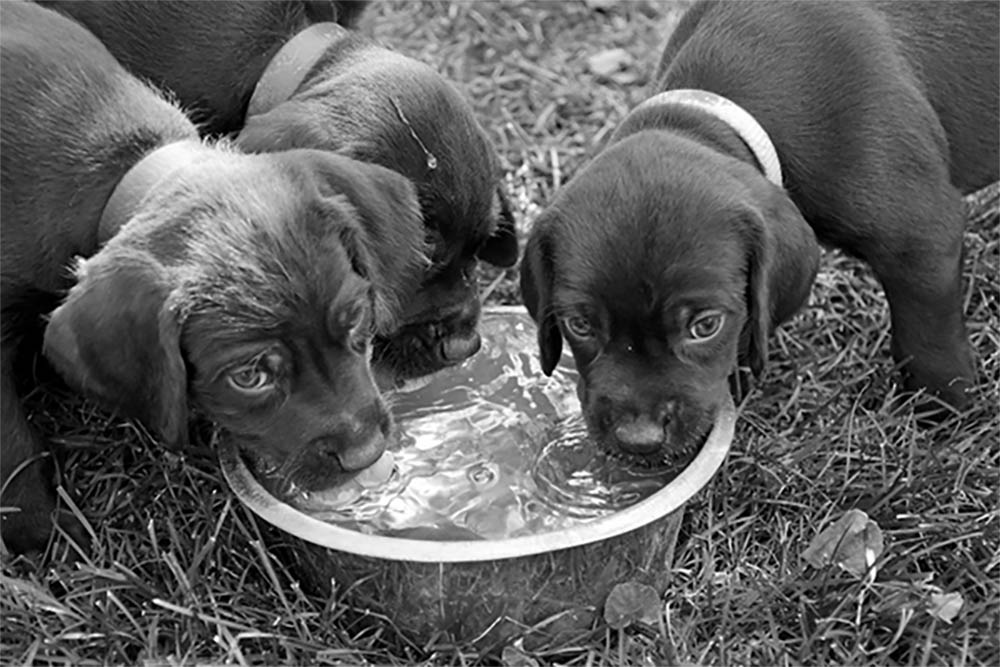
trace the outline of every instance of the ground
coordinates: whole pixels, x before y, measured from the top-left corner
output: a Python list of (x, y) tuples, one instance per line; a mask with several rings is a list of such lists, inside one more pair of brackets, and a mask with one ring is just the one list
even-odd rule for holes
[[(971, 224), (966, 237), (965, 312), (982, 373), (975, 407), (932, 428), (918, 427), (908, 404), (899, 405), (888, 350), (888, 316), (882, 292), (866, 267), (835, 252), (827, 253), (807, 307), (773, 337), (771, 362), (763, 379), (742, 401), (734, 450), (713, 482), (687, 506), (671, 563), (671, 582), (654, 622), (616, 631), (599, 622), (572, 642), (507, 651), (508, 664), (666, 664), (1000, 664), (1000, 416), (1000, 237), (994, 217)], [(70, 565), (57, 561), (69, 548), (57, 539), (48, 565), (5, 559), (0, 577), (3, 663), (284, 663), (469, 664), (487, 660), (474, 647), (437, 637), (416, 645), (358, 623), (349, 601), (319, 599), (304, 592), (279, 557), (265, 548), (265, 527), (235, 500), (220, 478), (211, 448), (198, 446), (177, 454), (165, 453), (139, 426), (107, 417), (69, 394), (35, 395), (33, 421), (63, 444), (66, 498), (92, 529), (96, 548)], [(498, 147), (523, 233), (549, 198), (594, 151), (642, 94), (663, 41), (684, 3), (650, 2), (505, 2), (491, 3), (383, 3), (371, 7), (361, 27), (393, 47), (438, 67), (467, 94)], [(880, 527), (886, 548), (866, 575), (810, 564), (802, 556), (816, 534), (853, 507), (864, 511)], [(515, 272), (484, 271), (482, 280), (491, 302), (518, 303)]]

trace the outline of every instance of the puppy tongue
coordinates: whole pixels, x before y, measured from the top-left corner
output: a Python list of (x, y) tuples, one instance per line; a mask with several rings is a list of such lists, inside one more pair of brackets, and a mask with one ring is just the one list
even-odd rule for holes
[(458, 335), (453, 335), (446, 338), (442, 341), (440, 350), (442, 358), (446, 361), (452, 363), (457, 363), (462, 361), (476, 353), (480, 349), (481, 341), (479, 334), (473, 331), (468, 335), (464, 336)]
[(376, 487), (388, 481), (394, 469), (394, 457), (391, 451), (384, 451), (380, 458), (372, 464), (358, 473), (352, 480), (364, 488), (371, 488)]

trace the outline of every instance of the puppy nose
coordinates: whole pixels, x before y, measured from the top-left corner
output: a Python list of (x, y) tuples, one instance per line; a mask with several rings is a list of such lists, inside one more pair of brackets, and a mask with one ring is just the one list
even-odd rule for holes
[(663, 445), (665, 438), (665, 431), (663, 423), (658, 423), (643, 414), (629, 419), (622, 419), (614, 429), (614, 434), (619, 442), (622, 449), (629, 453), (643, 455), (653, 454)]
[(346, 473), (366, 468), (377, 460), (386, 448), (387, 440), (381, 429), (375, 428), (366, 428), (357, 423), (351, 423), (332, 433), (315, 439), (309, 444), (320, 457), (329, 460)]
[(442, 360), (448, 363), (453, 364), (461, 362), (475, 354), (479, 349), (481, 345), (481, 338), (477, 332), (473, 330), (462, 334), (457, 334), (449, 336), (440, 342), (440, 353)]

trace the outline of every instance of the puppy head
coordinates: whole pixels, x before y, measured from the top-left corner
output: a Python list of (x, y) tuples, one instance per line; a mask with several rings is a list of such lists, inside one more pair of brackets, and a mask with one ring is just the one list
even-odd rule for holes
[(276, 150), (293, 146), (326, 148), (366, 162), (383, 165), (407, 176), (417, 187), (431, 260), (416, 294), (403, 311), (401, 328), (389, 336), (379, 336), (375, 343), (375, 365), (396, 379), (423, 375), (465, 360), (478, 349), (479, 301), (475, 273), (479, 259), (500, 266), (513, 266), (518, 254), (513, 215), (500, 186), (500, 167), (493, 148), (467, 102), (441, 75), (422, 63), (377, 46), (358, 36), (352, 36), (331, 49), (290, 100), (266, 113), (250, 118), (237, 141), (243, 149), (255, 151)]
[(145, 423), (168, 445), (185, 442), (188, 406), (210, 418), (246, 450), (299, 488), (318, 489), (332, 485), (343, 473), (367, 466), (383, 452), (390, 429), (390, 417), (374, 384), (369, 361), (372, 332), (394, 329), (396, 306), (410, 297), (405, 287), (419, 277), (423, 233), (414, 192), (406, 179), (388, 170), (317, 151), (294, 151), (266, 156), (244, 156), (216, 151), (212, 158), (173, 174), (144, 199), (137, 214), (97, 254), (80, 264), (77, 284), (51, 318), (45, 334), (45, 354), (72, 384)]
[(572, 179), (534, 225), (522, 263), (521, 286), (526, 306), (537, 323), (543, 369), (549, 374), (558, 362), (563, 338), (568, 342), (579, 368), (581, 401), (591, 434), (610, 451), (640, 456), (654, 463), (681, 460), (693, 455), (712, 425), (730, 376), (742, 360), (759, 373), (766, 357), (770, 329), (790, 315), (806, 299), (818, 262), (818, 247), (810, 229), (786, 195), (745, 164), (665, 132), (642, 132), (615, 143)]

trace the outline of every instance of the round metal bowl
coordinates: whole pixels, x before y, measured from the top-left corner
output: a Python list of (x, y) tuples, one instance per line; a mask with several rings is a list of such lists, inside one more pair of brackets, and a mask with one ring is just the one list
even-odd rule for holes
[[(692, 462), (660, 490), (642, 501), (610, 515), (595, 518), (584, 524), (546, 533), (502, 539), (441, 541), (371, 535), (340, 527), (315, 518), (277, 499), (269, 493), (248, 468), (234, 445), (221, 443), (219, 452), (223, 473), (238, 498), (259, 516), (280, 529), (318, 545), (363, 556), (392, 560), (419, 562), (473, 562), (526, 556), (584, 545), (628, 533), (676, 510), (706, 484), (720, 467), (728, 451), (734, 432), (735, 412), (732, 402), (727, 400), (702, 448)], [(494, 308), (484, 313), (484, 326), (488, 326), (490, 317), (525, 317), (523, 308)]]
[(492, 540), (458, 540), (440, 541), (370, 535), (336, 526), (313, 517), (275, 498), (264, 488), (244, 462), (235, 446), (221, 443), (219, 455), (224, 476), (237, 497), (255, 513), (276, 527), (314, 544), (359, 555), (383, 559), (419, 562), (472, 562), (525, 556), (575, 547), (622, 535), (668, 515), (680, 507), (707, 483), (720, 467), (728, 451), (734, 433), (735, 411), (730, 401), (721, 411), (714, 427), (697, 456), (679, 475), (653, 495), (625, 509), (582, 525), (542, 534)]
[[(624, 581), (639, 581), (661, 589), (666, 586), (677, 524), (665, 520), (710, 481), (725, 459), (734, 435), (736, 412), (731, 400), (726, 396), (714, 426), (694, 460), (660, 490), (623, 510), (562, 530), (503, 539), (443, 541), (367, 534), (324, 522), (273, 497), (253, 475), (236, 446), (219, 442), (219, 455), (224, 475), (237, 497), (255, 513), (278, 529), (268, 541), (295, 573), (305, 589), (327, 596), (334, 590), (345, 592), (351, 606), (367, 610), (365, 617), (389, 619), (391, 628), (420, 644), (442, 636), (457, 641), (501, 641), (514, 635), (529, 637), (527, 629), (540, 622), (545, 636), (588, 628), (611, 587)], [(483, 316), (484, 346), (505, 344), (505, 336), (487, 336), (494, 318), (519, 318), (534, 327), (522, 308), (487, 309)]]

